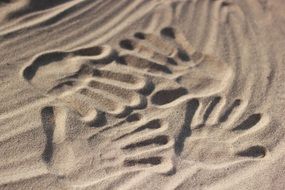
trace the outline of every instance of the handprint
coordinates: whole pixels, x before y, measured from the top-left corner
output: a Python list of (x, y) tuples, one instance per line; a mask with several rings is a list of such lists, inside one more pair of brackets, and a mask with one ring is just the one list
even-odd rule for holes
[(189, 91), (189, 93), (199, 96), (204, 96), (213, 94), (221, 91), (227, 85), (231, 83), (233, 72), (231, 67), (214, 56), (202, 53), (195, 50), (184, 35), (177, 29), (167, 27), (160, 30), (160, 34), (158, 35), (140, 32), (134, 33), (133, 38), (125, 39), (120, 42), (120, 47), (127, 51), (121, 55), (120, 63), (128, 66), (152, 76), (158, 76), (173, 80)]
[[(267, 115), (259, 113), (248, 114), (240, 118), (239, 115), (242, 115), (242, 104), (241, 100), (237, 99), (225, 109), (219, 109), (221, 97), (212, 97), (206, 106), (199, 105), (200, 109), (193, 118), (193, 120), (189, 126), (191, 129), (191, 137), (186, 140), (184, 146), (186, 147), (181, 154), (182, 158), (189, 161), (193, 161), (210, 164), (217, 164), (226, 162), (229, 163), (241, 160), (248, 160), (256, 158), (262, 158), (266, 156), (267, 150), (265, 146), (250, 139), (258, 138), (255, 135), (265, 133), (266, 125), (269, 123), (269, 119)], [(218, 110), (216, 114), (214, 114), (214, 110)]]
[(76, 50), (68, 52), (52, 52), (43, 54), (35, 58), (30, 65), (23, 70), (23, 75), (25, 79), (43, 95), (57, 99), (60, 104), (64, 104), (77, 111), (80, 115), (86, 119), (94, 120), (99, 113), (108, 113), (117, 116), (125, 116), (135, 108), (144, 107), (147, 101), (143, 96), (144, 90), (151, 90), (151, 84), (144, 78), (138, 75), (130, 74), (123, 70), (115, 70), (106, 68), (114, 61), (115, 53), (109, 46), (94, 46), (94, 47)]
[(119, 121), (115, 124), (105, 126), (101, 128), (93, 127), (81, 120), (79, 115), (74, 111), (62, 106), (50, 106), (42, 109), (41, 116), (45, 134), (46, 134), (46, 146), (42, 156), (48, 167), (50, 172), (68, 181), (70, 186), (83, 185), (94, 180), (94, 175), (100, 181), (107, 177), (120, 174), (132, 172), (143, 171), (153, 172), (161, 174), (170, 174), (176, 169), (172, 160), (174, 145), (174, 140), (173, 136), (168, 135), (168, 130), (171, 130), (168, 122), (169, 112), (162, 112), (159, 110), (153, 110), (149, 114), (134, 113), (129, 115), (126, 119)]

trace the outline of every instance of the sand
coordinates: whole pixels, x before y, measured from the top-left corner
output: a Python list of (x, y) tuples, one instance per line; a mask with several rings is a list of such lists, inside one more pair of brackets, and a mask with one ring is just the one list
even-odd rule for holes
[(53, 190), (86, 189), (142, 190), (203, 189), (218, 190), (285, 189), (285, 108), (285, 6), (283, 0), (117, 0), (0, 0), (0, 178), (0, 189), (49, 189)]

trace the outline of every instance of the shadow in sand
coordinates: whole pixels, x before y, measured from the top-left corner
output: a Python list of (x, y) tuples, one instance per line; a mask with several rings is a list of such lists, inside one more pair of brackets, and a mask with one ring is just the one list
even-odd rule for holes
[(178, 136), (176, 137), (175, 142), (175, 153), (176, 155), (180, 155), (183, 150), (184, 146), (184, 141), (185, 143), (186, 138), (191, 136), (191, 127), (192, 120), (197, 109), (199, 105), (199, 101), (196, 99), (192, 99), (187, 103), (185, 116), (184, 123), (180, 132)]

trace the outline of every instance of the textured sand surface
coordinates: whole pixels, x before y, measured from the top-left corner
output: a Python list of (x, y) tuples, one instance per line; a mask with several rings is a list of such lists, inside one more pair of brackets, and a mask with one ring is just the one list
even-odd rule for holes
[(285, 189), (285, 41), (285, 3), (281, 0), (111, 0), (0, 0), (0, 189), (52, 189), (86, 189), (99, 190), (103, 189), (126, 190), (130, 189), (169, 190), (175, 189), (190, 190), (210, 189), (214, 190)]

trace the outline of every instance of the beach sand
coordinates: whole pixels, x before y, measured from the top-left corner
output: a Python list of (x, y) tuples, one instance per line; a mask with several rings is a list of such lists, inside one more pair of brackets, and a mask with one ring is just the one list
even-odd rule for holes
[(99, 190), (103, 189), (126, 190), (141, 189), (158, 190), (201, 190), (251, 190), (285, 189), (285, 81), (285, 3), (280, 0), (125, 0), (113, 0), (0, 0), (0, 189), (34, 189), (67, 190), (74, 189)]

